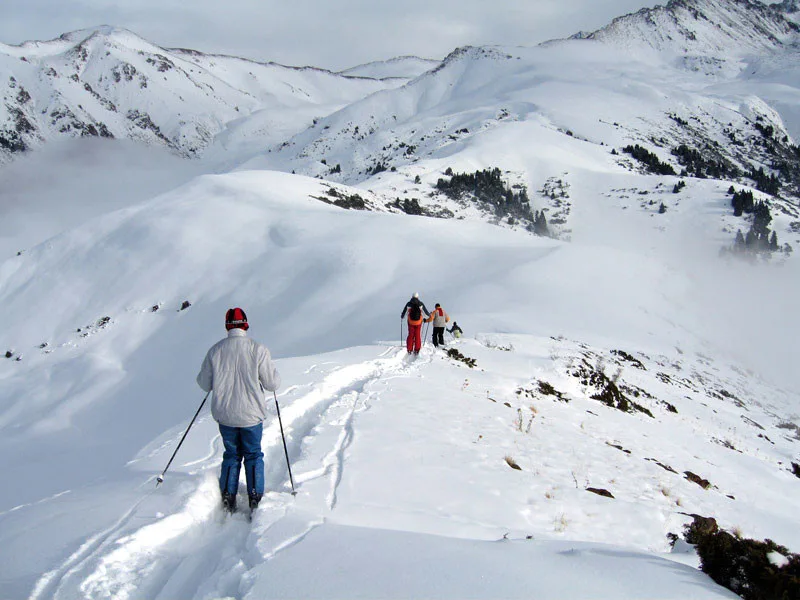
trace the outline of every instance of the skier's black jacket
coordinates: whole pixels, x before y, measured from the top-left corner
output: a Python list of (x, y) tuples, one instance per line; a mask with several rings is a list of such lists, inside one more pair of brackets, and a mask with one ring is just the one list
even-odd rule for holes
[(407, 310), (409, 313), (409, 319), (412, 321), (421, 321), (422, 316), (421, 315), (420, 309), (425, 312), (426, 316), (430, 316), (430, 313), (423, 303), (418, 298), (412, 297), (405, 306), (401, 314), (401, 318), (405, 317)]

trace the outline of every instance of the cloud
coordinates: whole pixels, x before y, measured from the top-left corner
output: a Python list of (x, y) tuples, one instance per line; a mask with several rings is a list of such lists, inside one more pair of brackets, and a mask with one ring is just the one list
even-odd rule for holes
[(136, 3), (117, 0), (76, 0), (66, 3), (61, 0), (4, 0), (4, 16), (0, 23), (0, 40), (6, 43), (18, 43), (31, 39), (50, 39), (68, 31), (105, 24), (127, 28), (156, 44), (167, 47), (184, 47), (294, 65), (311, 65), (338, 70), (366, 62), (409, 54), (439, 59), (460, 45), (532, 45), (551, 38), (567, 36), (580, 30), (596, 30), (615, 17), (657, 3), (640, 0), (572, 0), (569, 4), (559, 0), (501, 0), (491, 3), (480, 0), (409, 0), (389, 3), (370, 0), (297, 0), (293, 2), (246, 0), (211, 1), (141, 0)]

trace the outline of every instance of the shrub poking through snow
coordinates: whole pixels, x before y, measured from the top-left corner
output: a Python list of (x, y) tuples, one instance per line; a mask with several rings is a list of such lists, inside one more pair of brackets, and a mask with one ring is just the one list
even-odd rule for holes
[(6, 351), (5, 356), (7, 359), (12, 357), (13, 356), (13, 352), (9, 350), (10, 351)]
[(556, 397), (558, 400), (569, 403), (569, 399), (566, 398), (563, 393), (555, 389), (550, 383), (540, 380), (538, 383), (538, 391), (542, 394)]
[(179, 310), (182, 311), (190, 307), (191, 305), (191, 303), (187, 300), (183, 302)]
[(715, 519), (692, 515), (695, 519), (692, 523), (685, 526), (684, 535), (687, 542), (694, 545), (701, 560), (701, 570), (707, 574), (717, 583), (729, 589), (746, 600), (778, 600), (800, 598), (800, 556), (768, 539), (761, 541), (741, 537), (719, 529)]
[(365, 210), (368, 208), (367, 203), (364, 198), (357, 194), (347, 195), (331, 187), (326, 190), (327, 195), (333, 198), (333, 200), (320, 197), (318, 199), (328, 204), (332, 204), (344, 209)]
[[(800, 464), (793, 462), (791, 464), (793, 473), (796, 477), (800, 478)], [(6, 356), (8, 357), (8, 352)]]
[(590, 395), (591, 399), (599, 400), (608, 406), (628, 413), (641, 412), (653, 418), (655, 417), (650, 410), (631, 400), (622, 393), (616, 383), (617, 377), (610, 379), (603, 371), (603, 367), (593, 368), (585, 361), (572, 372), (573, 376), (579, 378), (583, 385), (594, 389), (595, 393)]
[(611, 350), (611, 354), (615, 355), (622, 360), (630, 363), (636, 368), (642, 370), (646, 370), (646, 368), (642, 362), (627, 352), (623, 350), (615, 349), (616, 350)]
[(474, 368), (476, 365), (476, 359), (467, 357), (454, 348), (447, 349), (447, 355), (454, 360), (462, 362), (471, 368)]
[(521, 468), (515, 461), (511, 456), (505, 456), (505, 462), (513, 469), (518, 470), (522, 470)]
[(530, 409), (531, 413), (529, 417), (526, 422), (525, 416), (521, 408), (517, 408), (517, 417), (514, 421), (514, 425), (517, 430), (521, 433), (530, 433), (531, 428), (533, 420), (535, 416), (536, 411), (535, 407), (531, 406)]

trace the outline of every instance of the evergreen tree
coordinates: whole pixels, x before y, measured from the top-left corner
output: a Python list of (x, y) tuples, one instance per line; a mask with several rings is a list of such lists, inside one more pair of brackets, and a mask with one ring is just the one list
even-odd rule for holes
[(740, 228), (737, 232), (734, 244), (734, 249), (737, 253), (741, 253), (745, 251), (746, 247), (745, 238)]
[(535, 234), (542, 236), (549, 236), (549, 231), (547, 221), (545, 215), (543, 211), (537, 211), (535, 214), (534, 221), (533, 230)]
[(767, 236), (769, 224), (773, 220), (767, 203), (759, 200), (755, 205), (753, 211), (754, 218), (752, 228), (755, 233), (761, 236)]
[(771, 235), (769, 245), (769, 249), (774, 252), (778, 250), (778, 242), (777, 235), (775, 231), (773, 231)]

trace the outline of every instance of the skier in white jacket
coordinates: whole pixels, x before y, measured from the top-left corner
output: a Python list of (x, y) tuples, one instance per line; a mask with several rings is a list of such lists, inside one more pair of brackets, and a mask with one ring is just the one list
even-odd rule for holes
[(279, 388), (281, 381), (268, 349), (254, 340), (248, 338), (246, 332), (249, 327), (246, 315), (239, 307), (227, 310), (225, 321), (228, 336), (212, 346), (206, 355), (197, 378), (198, 385), (206, 392), (213, 390), (211, 406), (212, 415), (218, 423), (225, 448), (219, 481), (223, 507), (230, 512), (235, 511), (240, 469), (244, 459), (248, 497), (251, 510), (256, 508), (264, 493), (264, 465), (261, 445), (263, 422), (266, 418), (268, 404), (263, 390), (275, 391)]

